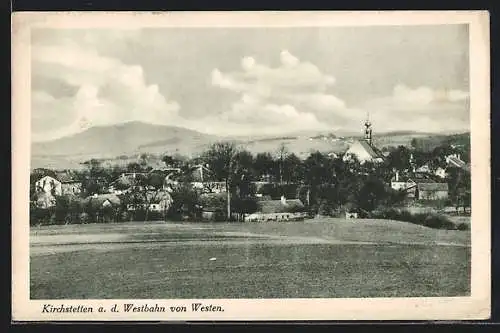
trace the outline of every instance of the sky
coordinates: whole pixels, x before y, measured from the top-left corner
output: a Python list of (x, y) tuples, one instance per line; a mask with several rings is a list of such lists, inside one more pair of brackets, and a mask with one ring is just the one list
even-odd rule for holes
[(90, 127), (118, 124), (133, 121), (184, 127), (206, 133), (224, 136), (245, 135), (277, 135), (300, 131), (328, 131), (359, 132), (368, 114), (375, 132), (410, 130), (429, 132), (469, 130), (469, 86), (468, 29), (466, 25), (432, 26), (315, 27), (285, 28), (156, 28), (132, 30), (102, 29), (32, 29), (31, 44), (31, 77), (32, 141), (46, 141), (78, 133)]

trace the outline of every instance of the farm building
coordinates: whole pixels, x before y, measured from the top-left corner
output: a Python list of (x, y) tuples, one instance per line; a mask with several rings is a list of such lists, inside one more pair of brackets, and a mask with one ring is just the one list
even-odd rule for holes
[(417, 182), (415, 195), (417, 200), (437, 200), (444, 199), (448, 198), (448, 183), (430, 182)]
[(391, 180), (391, 188), (395, 190), (406, 190), (416, 185), (416, 183), (410, 178), (406, 176), (400, 176), (398, 171), (396, 171), (394, 176)]
[(82, 189), (82, 183), (69, 174), (67, 173), (59, 173), (58, 175), (57, 173), (57, 178), (61, 183), (61, 187), (62, 193), (63, 195), (68, 194), (77, 194), (81, 193)]
[(110, 207), (117, 207), (119, 206), (121, 202), (119, 198), (116, 195), (112, 194), (95, 194), (84, 199), (83, 204), (87, 207), (93, 210), (97, 210)]
[(173, 201), (171, 196), (168, 192), (164, 191), (158, 191), (160, 192), (152, 193), (148, 193), (149, 210), (155, 212), (164, 212), (168, 211), (168, 210), (172, 204)]
[(431, 169), (431, 167), (427, 164), (425, 164), (415, 169), (416, 174), (417, 173), (424, 174), (431, 174), (440, 178), (446, 178), (447, 174), (446, 169), (442, 168), (443, 167), (438, 167), (435, 169)]
[(108, 191), (111, 193), (120, 194), (130, 188), (136, 184), (136, 174), (134, 173), (127, 174), (123, 173), (115, 180), (108, 185)]
[(36, 192), (43, 192), (48, 194), (57, 195), (61, 195), (62, 193), (62, 183), (54, 177), (50, 176), (47, 175), (39, 179), (35, 182), (35, 186)]
[(446, 161), (449, 167), (455, 168), (459, 168), (463, 170), (471, 172), (470, 171), (470, 164), (467, 163), (462, 160), (460, 154), (453, 154), (446, 157)]
[(348, 202), (339, 210), (340, 214), (340, 216), (344, 217), (347, 219), (355, 219), (359, 218), (361, 214), (360, 213), (361, 211), (356, 203)]
[(302, 220), (308, 215), (305, 211), (305, 207), (299, 199), (288, 200), (284, 197), (279, 200), (267, 200), (259, 201), (257, 212), (250, 214), (246, 214), (243, 221), (254, 222), (277, 221)]
[(195, 166), (191, 169), (190, 178), (193, 188), (203, 193), (222, 193), (226, 191), (226, 187), (224, 182), (217, 181), (214, 177), (212, 172), (209, 168), (205, 166), (200, 164)]
[(102, 220), (108, 222), (114, 220), (121, 203), (120, 199), (114, 194), (101, 194), (99, 195), (95, 194), (95, 195), (88, 197), (83, 200), (82, 205), (91, 215), (94, 215), (96, 221), (98, 222)]
[(58, 196), (66, 194), (76, 194), (81, 193), (82, 187), (82, 183), (71, 176), (67, 173), (59, 173), (53, 176), (47, 175), (42, 177), (35, 182), (35, 188), (37, 192), (51, 193), (54, 195)]

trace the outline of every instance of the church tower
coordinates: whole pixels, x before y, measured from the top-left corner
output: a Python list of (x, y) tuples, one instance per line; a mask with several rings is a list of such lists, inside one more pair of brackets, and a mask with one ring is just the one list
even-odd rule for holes
[(369, 119), (369, 114), (367, 114), (367, 120), (366, 120), (364, 125), (365, 127), (365, 134), (364, 138), (367, 143), (371, 146), (372, 144), (372, 132), (371, 123)]

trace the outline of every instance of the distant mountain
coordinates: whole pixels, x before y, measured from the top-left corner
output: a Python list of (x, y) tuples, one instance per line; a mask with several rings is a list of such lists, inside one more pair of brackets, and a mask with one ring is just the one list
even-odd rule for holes
[[(32, 143), (31, 168), (43, 167), (56, 169), (71, 168), (78, 168), (82, 162), (91, 158), (97, 158), (116, 162), (116, 157), (124, 160), (136, 158), (141, 152), (160, 156), (164, 154), (195, 156), (206, 149), (212, 143), (219, 140), (230, 140), (253, 153), (267, 152), (275, 153), (280, 145), (284, 144), (288, 150), (303, 158), (307, 157), (311, 152), (318, 151), (326, 153), (346, 151), (352, 139), (363, 137), (361, 132), (348, 137), (348, 133), (321, 131), (316, 132), (308, 131), (293, 133), (288, 135), (235, 137), (221, 137), (205, 134), (189, 129), (171, 126), (153, 125), (140, 122), (131, 122), (123, 124), (108, 126), (93, 127), (81, 133), (51, 141)], [(407, 131), (398, 131), (385, 133), (374, 133), (374, 143), (378, 148), (401, 145), (409, 146), (414, 138), (418, 145), (429, 149), (444, 142), (452, 144), (464, 144), (470, 141), (469, 133), (454, 135), (423, 133)]]
[(171, 126), (155, 125), (138, 122), (127, 122), (129, 123), (107, 126), (98, 126), (90, 128), (83, 132), (70, 136), (51, 141), (32, 143), (32, 155), (37, 156), (73, 156), (77, 155), (90, 156), (113, 156), (125, 154), (131, 154), (143, 151), (170, 149), (185, 151), (183, 150), (189, 150), (217, 139), (217, 137), (183, 128)]

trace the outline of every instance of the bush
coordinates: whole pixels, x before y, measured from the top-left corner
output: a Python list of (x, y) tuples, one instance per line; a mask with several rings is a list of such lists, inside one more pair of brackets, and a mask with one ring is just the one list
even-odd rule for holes
[[(412, 213), (406, 210), (398, 210), (393, 208), (389, 208), (384, 210), (373, 212), (371, 216), (373, 218), (378, 218), (394, 220), (412, 223), (414, 224), (421, 225), (431, 228), (453, 230), (458, 228), (458, 227), (445, 216), (435, 214), (431, 213)], [(466, 228), (463, 226), (459, 227), (462, 228)], [(466, 229), (459, 229), (460, 230), (468, 230)]]
[(465, 231), (470, 230), (470, 225), (466, 223), (459, 223), (456, 228), (458, 229), (456, 230)]
[(82, 212), (79, 216), (79, 222), (82, 224), (86, 224), (91, 222), (91, 218), (89, 214), (85, 212)]
[(423, 225), (431, 228), (442, 229), (446, 229), (450, 230), (455, 229), (455, 227), (454, 223), (444, 216), (438, 215), (430, 215), (425, 218)]

